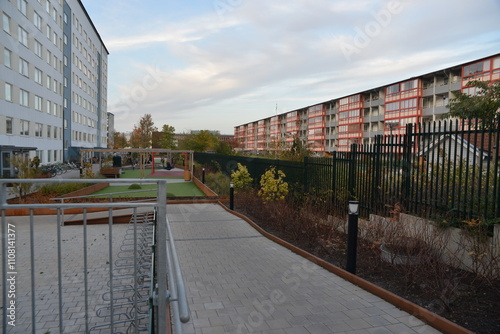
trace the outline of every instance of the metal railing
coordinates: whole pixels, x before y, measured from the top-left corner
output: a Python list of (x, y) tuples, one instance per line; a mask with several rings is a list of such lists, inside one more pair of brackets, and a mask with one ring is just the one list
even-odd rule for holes
[[(144, 180), (120, 179), (109, 180), (93, 179), (16, 179), (15, 184), (80, 183), (119, 183), (157, 184), (157, 197), (148, 202), (17, 204), (7, 204), (7, 184), (14, 180), (0, 180), (0, 202), (2, 237), (1, 245), (2, 269), (1, 279), (2, 333), (9, 333), (110, 333), (130, 332), (168, 333), (170, 325), (173, 333), (182, 333), (181, 323), (189, 321), (190, 317), (183, 278), (167, 216), (166, 195), (166, 180)], [(76, 208), (81, 210), (82, 226), (65, 226), (61, 225), (62, 211)], [(101, 208), (109, 222), (105, 225), (89, 225), (88, 213)], [(131, 221), (127, 224), (113, 224), (114, 211), (122, 209), (131, 211)], [(29, 216), (10, 216), (10, 210), (29, 209)], [(53, 209), (54, 215), (37, 215), (36, 209)], [(170, 303), (170, 318), (167, 307)]]
[(465, 220), (477, 219), (484, 222), (497, 221), (500, 214), (500, 122), (489, 126), (477, 120), (469, 120), (468, 122), (448, 121), (418, 124), (407, 124), (404, 135), (376, 135), (372, 144), (352, 144), (349, 152), (334, 152), (328, 157), (305, 157), (301, 162), (196, 152), (194, 159), (205, 167), (210, 166), (229, 175), (237, 168), (237, 163), (245, 164), (256, 186), (268, 167), (274, 166), (286, 174), (285, 181), (299, 194), (306, 193), (319, 200), (323, 208), (328, 204), (332, 211), (343, 215), (347, 210), (347, 204), (350, 197), (360, 201), (360, 215), (366, 218), (373, 213), (387, 216), (399, 211), (436, 220), (459, 224)]

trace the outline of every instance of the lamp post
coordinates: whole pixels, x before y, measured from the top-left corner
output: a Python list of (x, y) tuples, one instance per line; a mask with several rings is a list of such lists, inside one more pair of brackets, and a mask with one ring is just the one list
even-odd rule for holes
[(230, 182), (230, 210), (234, 210), (234, 183), (232, 182)]
[(357, 246), (358, 224), (358, 219), (359, 201), (349, 201), (348, 230), (347, 260), (346, 270), (352, 274), (356, 274), (356, 266)]
[(205, 169), (203, 166), (202, 171), (202, 183), (205, 184)]

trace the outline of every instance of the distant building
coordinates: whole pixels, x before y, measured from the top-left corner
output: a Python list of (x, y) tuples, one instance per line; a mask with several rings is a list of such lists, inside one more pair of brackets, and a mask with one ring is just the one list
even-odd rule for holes
[(0, 1), (0, 12), (2, 23), (0, 31), (0, 141), (0, 169), (1, 175), (6, 177), (12, 174), (13, 169), (8, 160), (17, 153), (31, 158), (38, 156), (43, 164), (78, 159), (80, 148), (107, 148), (108, 132), (107, 95), (107, 58), (109, 53), (81, 1), (77, 0), (18, 0), (16, 1)]
[(298, 138), (308, 145), (317, 155), (327, 155), (335, 151), (345, 152), (350, 150), (351, 143), (368, 144), (373, 143), (375, 135), (403, 134), (407, 124), (432, 121), (448, 111), (446, 106), (454, 91), (468, 92), (469, 88), (464, 88), (470, 80), (487, 80), (496, 81), (500, 80), (500, 54), (490, 56), (415, 77), (408, 78), (398, 82), (341, 97), (245, 124), (235, 127), (235, 136), (239, 150), (251, 152), (270, 151), (289, 149), (294, 139)]

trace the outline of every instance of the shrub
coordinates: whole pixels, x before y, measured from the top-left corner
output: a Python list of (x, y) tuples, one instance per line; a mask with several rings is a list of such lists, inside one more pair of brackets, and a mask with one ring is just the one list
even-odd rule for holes
[(242, 165), (241, 163), (237, 163), (238, 169), (231, 174), (231, 181), (233, 182), (235, 190), (243, 190), (248, 189), (252, 182), (253, 182), (253, 178), (250, 177), (250, 174), (246, 166)]
[(138, 190), (143, 188), (138, 184), (132, 184), (127, 188), (130, 190)]
[(82, 183), (62, 183), (58, 184), (54, 183), (52, 184), (47, 184), (43, 186), (40, 190), (41, 194), (45, 196), (58, 196), (66, 194), (87, 187), (92, 184)]
[(229, 193), (230, 182), (230, 178), (222, 173), (223, 172), (216, 172), (218, 173), (213, 173), (206, 175), (206, 182), (205, 182), (208, 187), (220, 196), (227, 196)]
[(262, 176), (260, 182), (261, 187), (258, 194), (265, 202), (283, 200), (288, 193), (288, 183), (283, 180), (286, 176), (283, 171), (274, 169), (276, 168), (271, 166)]

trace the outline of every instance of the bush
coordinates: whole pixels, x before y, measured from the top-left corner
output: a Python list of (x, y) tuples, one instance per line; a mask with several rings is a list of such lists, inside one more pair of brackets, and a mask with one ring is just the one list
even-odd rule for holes
[(84, 183), (65, 183), (57, 184), (53, 183), (55, 184), (47, 184), (43, 186), (40, 190), (41, 194), (45, 196), (59, 196), (75, 191), (79, 190), (86, 187), (90, 186), (92, 184)]
[(231, 174), (231, 181), (233, 182), (235, 191), (236, 190), (243, 190), (248, 189), (253, 181), (253, 178), (250, 177), (250, 174), (246, 166), (242, 165), (241, 163), (237, 163), (238, 169)]
[(138, 190), (143, 188), (138, 184), (132, 184), (127, 188), (130, 190)]
[(271, 166), (262, 176), (260, 182), (261, 188), (257, 194), (266, 202), (272, 201), (283, 200), (288, 193), (288, 183), (283, 180), (286, 176), (283, 171), (274, 169), (276, 168)]
[(206, 182), (205, 182), (208, 187), (220, 196), (229, 196), (230, 179), (229, 177), (225, 175), (221, 172), (216, 172), (218, 173), (214, 173), (206, 175)]

